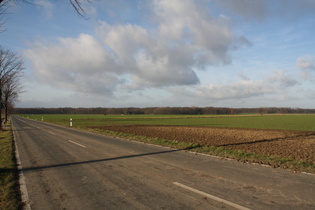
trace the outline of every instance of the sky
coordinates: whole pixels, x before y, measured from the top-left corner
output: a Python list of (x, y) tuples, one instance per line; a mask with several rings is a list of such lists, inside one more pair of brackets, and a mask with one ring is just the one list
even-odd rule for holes
[(59, 1), (33, 0), (34, 4), (19, 3), (11, 6), (6, 16), (5, 31), (0, 34), (0, 44), (4, 47), (18, 53), (23, 59), (25, 66), (22, 82), (25, 89), (14, 106), (23, 108), (36, 107), (175, 107), (195, 106), (200, 107), (229, 107), (233, 108), (272, 107), (315, 108), (315, 0), (135, 0), (93, 0), (89, 3), (83, 3), (86, 13), (83, 18), (76, 14), (68, 1)]

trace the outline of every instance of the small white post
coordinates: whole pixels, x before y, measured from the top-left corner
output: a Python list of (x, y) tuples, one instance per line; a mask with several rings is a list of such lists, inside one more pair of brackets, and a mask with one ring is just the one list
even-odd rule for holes
[(43, 122), (43, 118), (42, 116), (42, 120)]
[(70, 118), (70, 127), (72, 127), (72, 118)]

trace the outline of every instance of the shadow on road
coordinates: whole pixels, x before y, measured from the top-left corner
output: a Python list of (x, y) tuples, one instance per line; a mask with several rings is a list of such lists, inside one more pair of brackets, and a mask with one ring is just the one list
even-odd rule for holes
[(174, 149), (165, 151), (155, 152), (140, 154), (130, 155), (118, 157), (108, 158), (100, 159), (96, 160), (92, 160), (77, 162), (60, 164), (44, 166), (30, 167), (22, 168), (21, 170), (22, 172), (26, 172), (38, 170), (53, 168), (61, 167), (78, 165), (85, 164), (93, 163), (110, 161), (122, 159), (133, 158), (147, 156), (163, 154), (175, 152), (188, 150), (196, 148), (201, 147), (201, 145), (195, 145), (197, 146), (193, 146), (187, 147), (183, 149)]

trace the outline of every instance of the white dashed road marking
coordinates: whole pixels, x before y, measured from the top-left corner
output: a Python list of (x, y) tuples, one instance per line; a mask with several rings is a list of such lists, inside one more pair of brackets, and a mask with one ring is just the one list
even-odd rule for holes
[(220, 198), (209, 194), (204, 192), (190, 187), (183, 184), (177, 182), (173, 182), (173, 184), (183, 188), (191, 191), (206, 197), (212, 199), (216, 201), (221, 202), (225, 204), (233, 207), (240, 210), (250, 210), (250, 209), (239, 205), (234, 203)]
[(84, 148), (87, 147), (83, 145), (73, 141), (69, 140), (68, 139), (69, 142), (77, 145)]

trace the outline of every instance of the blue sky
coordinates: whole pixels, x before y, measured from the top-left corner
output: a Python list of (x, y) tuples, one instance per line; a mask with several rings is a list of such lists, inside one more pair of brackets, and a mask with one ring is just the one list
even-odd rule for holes
[(284, 107), (315, 108), (315, 0), (266, 0), (262, 1), (242, 0), (109, 0), (94, 1), (82, 4), (86, 11), (86, 19), (77, 15), (67, 1), (56, 1), (34, 0), (35, 5), (22, 4), (14, 5), (10, 8), (5, 25), (6, 31), (1, 34), (1, 45), (19, 53), (23, 58), (25, 66), (23, 81), (25, 92), (20, 95), (20, 100), (16, 103), (16, 107), (132, 107), (174, 106), (257, 107)]

